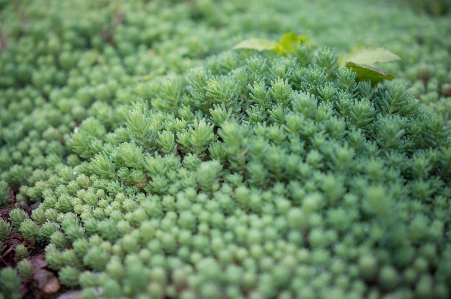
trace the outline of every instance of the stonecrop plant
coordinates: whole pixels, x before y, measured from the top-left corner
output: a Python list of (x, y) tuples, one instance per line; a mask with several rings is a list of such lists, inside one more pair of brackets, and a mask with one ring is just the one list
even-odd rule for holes
[[(10, 209), (0, 220), (0, 256), (11, 256), (10, 265), (0, 258), (0, 298), (22, 298), (23, 287), (32, 283), (35, 266), (28, 259), (41, 247), (48, 267), (66, 289), (81, 289), (82, 298), (253, 298), (375, 298), (449, 298), (451, 294), (451, 106), (450, 42), (433, 34), (451, 29), (451, 24), (392, 7), (389, 14), (405, 14), (403, 18), (392, 18), (391, 50), (403, 59), (386, 65), (387, 71), (399, 77), (392, 81), (361, 77), (357, 68), (338, 57), (355, 46), (345, 37), (323, 31), (334, 26), (334, 14), (323, 23), (307, 19), (306, 7), (320, 16), (324, 11), (309, 2), (300, 10), (298, 1), (265, 1), (267, 8), (258, 1), (105, 1), (55, 2), (53, 7), (42, 6), (45, 1), (35, 0), (17, 4), (0, 2), (0, 15), (7, 25), (0, 33), (0, 107), (0, 205)], [(274, 40), (295, 28), (301, 28), (313, 40), (294, 38), (286, 51), (271, 44), (257, 48), (235, 46), (244, 40)], [(426, 31), (400, 41), (405, 26), (418, 21)], [(345, 11), (358, 3), (352, 1), (329, 8)], [(357, 31), (361, 16), (356, 13), (348, 22)], [(9, 241), (19, 234), (27, 243), (15, 246)], [(355, 42), (368, 41), (366, 34)], [(330, 37), (330, 45), (320, 43)], [(416, 38), (419, 42), (406, 48)]]

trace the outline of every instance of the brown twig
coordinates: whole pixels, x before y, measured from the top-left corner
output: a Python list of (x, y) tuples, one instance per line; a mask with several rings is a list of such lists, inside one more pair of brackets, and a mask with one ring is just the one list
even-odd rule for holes
[(10, 266), (11, 265), (7, 263), (3, 258), (7, 255), (13, 250), (14, 250), (14, 247), (12, 246), (0, 256), (0, 259), (6, 266)]

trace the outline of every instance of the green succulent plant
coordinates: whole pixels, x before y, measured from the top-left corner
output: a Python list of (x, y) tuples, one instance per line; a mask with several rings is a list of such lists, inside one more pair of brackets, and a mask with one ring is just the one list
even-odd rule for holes
[[(82, 298), (448, 298), (451, 290), (450, 203), (451, 154), (449, 88), (451, 60), (449, 54), (451, 42), (444, 38), (451, 28), (445, 19), (419, 15), (403, 7), (376, 1), (236, 1), (56, 1), (49, 5), (44, 0), (0, 3), (0, 107), (0, 205), (23, 202), (33, 207), (31, 213), (16, 205), (0, 224), (1, 248), (14, 230), (30, 244), (44, 244), (47, 266), (58, 274), (59, 282), (69, 288), (82, 288)], [(0, 270), (0, 293), (21, 299), (22, 281), (29, 281), (32, 268), (22, 247), (15, 251), (18, 258), (24, 258), (15, 269), (7, 267)], [(360, 76), (363, 70), (380, 78)], [(353, 47), (360, 44), (379, 46), (374, 48)], [(382, 71), (372, 63), (385, 62)], [(351, 53), (342, 58), (336, 53)]]

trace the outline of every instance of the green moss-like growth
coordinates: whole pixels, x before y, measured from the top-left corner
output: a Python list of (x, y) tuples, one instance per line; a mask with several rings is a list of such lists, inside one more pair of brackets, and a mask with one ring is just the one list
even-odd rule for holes
[(17, 264), (17, 270), (22, 279), (26, 281), (30, 281), (32, 277), (33, 273), (33, 267), (30, 261), (26, 259), (22, 260)]
[(11, 228), (8, 222), (7, 222), (2, 219), (0, 219), (0, 241), (2, 241), (6, 240), (9, 236), (11, 232)]
[[(130, 139), (126, 142), (116, 141), (110, 137), (92, 135), (97, 125), (87, 118), (70, 141), (81, 140), (78, 136), (95, 137), (102, 145), (78, 174), (80, 178), (89, 178), (92, 183), (79, 188), (71, 198), (65, 183), (50, 197), (61, 218), (62, 231), (55, 231), (49, 239), (57, 247), (47, 253), (50, 266), (61, 271), (61, 278), (66, 285), (75, 287), (80, 267), (105, 273), (105, 281), (79, 280), (84, 288), (102, 286), (121, 289), (125, 297), (159, 293), (177, 281), (171, 275), (180, 268), (193, 274), (185, 283), (196, 296), (210, 298), (234, 288), (242, 295), (250, 291), (269, 298), (285, 292), (292, 295), (301, 293), (316, 280), (324, 298), (333, 294), (336, 288), (348, 296), (365, 296), (370, 285), (376, 279), (379, 292), (410, 289), (410, 284), (396, 278), (418, 258), (423, 257), (428, 269), (436, 274), (426, 280), (440, 287), (434, 295), (446, 289), (450, 272), (440, 260), (447, 260), (449, 247), (444, 236), (449, 196), (450, 139), (447, 118), (423, 106), (398, 82), (372, 88), (368, 82), (355, 83), (355, 74), (346, 69), (319, 68), (315, 63), (303, 68), (294, 57), (269, 56), (264, 54), (229, 52), (215, 58), (215, 64), (229, 63), (230, 68), (222, 70), (209, 69), (208, 65), (190, 70), (187, 74), (163, 83), (156, 89), (149, 106), (139, 100), (128, 110), (126, 126)], [(73, 267), (62, 267), (72, 260), (63, 257), (69, 241), (76, 241)], [(256, 275), (255, 282), (246, 287), (232, 277), (249, 272)], [(163, 269), (161, 284), (147, 288), (154, 269)], [(164, 92), (182, 95), (168, 107), (160, 95)], [(336, 273), (333, 267), (336, 260), (344, 261), (345, 269)], [(115, 274), (113, 261), (127, 268), (124, 273)], [(86, 144), (73, 149), (82, 158)], [(166, 135), (173, 135), (168, 144), (158, 141)], [(346, 276), (351, 290), (341, 284)], [(90, 237), (86, 246), (79, 242), (86, 237)], [(424, 256), (424, 250), (433, 250), (434, 254)], [(420, 280), (424, 272), (416, 272)], [(330, 276), (322, 277), (326, 269)], [(424, 292), (413, 288), (410, 292)]]
[[(450, 202), (451, 154), (449, 90), (450, 41), (442, 38), (451, 26), (440, 19), (432, 20), (391, 6), (370, 10), (379, 3), (340, 2), (320, 11), (320, 3), (291, 1), (247, 1), (104, 1), (58, 2), (49, 7), (38, 0), (26, 4), (6, 5), (0, 15), (7, 23), (8, 48), (0, 54), (1, 69), (0, 112), (0, 203), (24, 202), (32, 206), (31, 214), (17, 207), (9, 213), (9, 223), (1, 221), (1, 239), (8, 238), (11, 228), (31, 243), (46, 243), (46, 261), (65, 287), (82, 288), (83, 298), (366, 298), (391, 297), (448, 298), (451, 290)], [(404, 60), (400, 64), (387, 64), (387, 71), (400, 77), (389, 83), (357, 82), (355, 72), (337, 65), (338, 53), (352, 48), (358, 43), (386, 46)], [(305, 43), (297, 45), (296, 51), (279, 54), (249, 50), (228, 50), (240, 41), (254, 36), (271, 40), (294, 28), (311, 37), (313, 46)], [(16, 269), (1, 269), (1, 291), (20, 296), (21, 282)], [(29, 279), (29, 263), (24, 259), (17, 268), (23, 279)], [(352, 29), (357, 39), (351, 45), (346, 31)], [(333, 11), (347, 13), (345, 22)], [(26, 15), (29, 25), (24, 27), (22, 16)], [(367, 15), (356, 12), (363, 5)]]
[(0, 294), (6, 294), (4, 295), (8, 297), (6, 298), (17, 299), (22, 298), (21, 289), (21, 282), (20, 278), (15, 269), (8, 267), (0, 270), (0, 289), (1, 293)]
[(450, 12), (451, 8), (451, 5), (449, 1), (445, 0), (428, 0), (424, 1), (414, 0), (408, 0), (406, 1), (401, 1), (408, 3), (418, 11), (420, 12), (424, 12), (437, 16), (441, 16), (445, 15)]

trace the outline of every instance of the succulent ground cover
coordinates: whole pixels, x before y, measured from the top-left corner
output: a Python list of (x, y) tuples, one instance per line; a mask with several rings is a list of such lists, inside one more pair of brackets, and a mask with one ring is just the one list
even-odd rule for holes
[[(451, 141), (450, 137), (451, 65), (451, 22), (446, 18), (415, 11), (405, 3), (388, 3), (384, 1), (209, 1), (0, 1), (0, 273), (0, 298), (55, 297), (69, 289), (80, 290), (85, 298), (449, 298), (451, 290), (451, 246), (449, 233), (451, 222)], [(384, 70), (398, 76), (393, 82), (372, 83), (358, 80), (353, 70), (339, 65), (339, 56), (360, 44), (388, 48), (403, 60), (387, 63)], [(288, 53), (231, 48), (249, 38), (276, 40), (287, 31), (309, 36), (312, 44), (296, 43)]]

